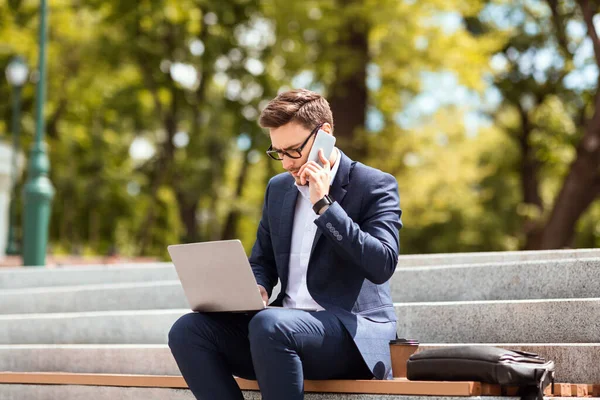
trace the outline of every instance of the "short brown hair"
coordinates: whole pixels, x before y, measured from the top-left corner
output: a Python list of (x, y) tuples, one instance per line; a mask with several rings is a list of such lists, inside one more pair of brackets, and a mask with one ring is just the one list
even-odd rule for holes
[(260, 126), (264, 128), (278, 128), (290, 122), (295, 122), (300, 124), (309, 130), (313, 129), (319, 124), (327, 122), (331, 125), (333, 131), (333, 116), (329, 104), (325, 98), (319, 94), (306, 89), (296, 89), (281, 93), (277, 97), (270, 101), (261, 114), (259, 121)]

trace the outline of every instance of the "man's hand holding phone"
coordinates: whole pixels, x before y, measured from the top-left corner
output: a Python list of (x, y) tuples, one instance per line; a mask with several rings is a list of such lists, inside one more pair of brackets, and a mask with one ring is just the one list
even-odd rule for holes
[(329, 160), (325, 157), (322, 149), (319, 149), (318, 155), (323, 167), (321, 167), (316, 161), (309, 161), (301, 167), (298, 174), (302, 185), (309, 184), (309, 191), (311, 204), (314, 204), (328, 194), (330, 189), (331, 179), (330, 175), (331, 167)]

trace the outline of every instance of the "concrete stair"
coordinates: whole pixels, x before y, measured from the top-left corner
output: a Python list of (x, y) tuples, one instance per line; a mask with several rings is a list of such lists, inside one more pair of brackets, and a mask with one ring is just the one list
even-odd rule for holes
[[(568, 260), (555, 260), (414, 267), (398, 268), (391, 281), (392, 295), (395, 301), (402, 303), (423, 302), (500, 300), (600, 298), (600, 258), (576, 258)], [(171, 264), (157, 267), (139, 267), (139, 271), (131, 267), (92, 268), (89, 272), (95, 283), (104, 279), (106, 283), (97, 283), (74, 285), (63, 285), (73, 279), (67, 274), (81, 275), (77, 269), (57, 270), (62, 286), (29, 287), (16, 289), (1, 289), (0, 294), (0, 314), (52, 313), (127, 310), (145, 310), (183, 308), (188, 307), (183, 291)], [(49, 274), (41, 270), (23, 274), (30, 283), (39, 282), (44, 285), (60, 282), (58, 278), (45, 280)], [(149, 281), (127, 281), (119, 284), (114, 280), (125, 276), (129, 279), (144, 277)], [(174, 275), (175, 280), (159, 280)], [(275, 289), (272, 298), (280, 291)]]
[(412, 255), (400, 255), (398, 267), (415, 266), (450, 265), (477, 263), (504, 262), (567, 259), (594, 258), (600, 257), (600, 249), (577, 249), (575, 250), (553, 250), (531, 251), (480, 252), (474, 253), (446, 253), (434, 254)]
[(129, 264), (125, 266), (114, 265), (82, 266), (77, 266), (54, 268), (41, 268), (37, 267), (23, 268), (3, 268), (0, 272), (0, 290), (9, 289), (32, 288), (60, 286), (73, 286), (94, 284), (138, 282), (163, 281), (168, 280), (179, 280), (172, 263), (151, 263), (149, 264)]
[[(166, 344), (151, 345), (103, 344), (89, 344), (79, 345), (70, 344), (66, 345), (0, 345), (0, 371), (27, 372), (55, 372), (121, 374), (160, 375), (180, 375), (178, 368)], [(600, 368), (596, 368), (600, 357), (600, 343), (582, 344), (512, 344), (508, 343), (500, 344), (494, 343), (495, 346), (538, 353), (547, 359), (551, 359), (563, 367), (557, 370), (557, 381), (575, 383), (600, 382)], [(454, 345), (454, 344), (423, 344), (418, 351)]]
[[(130, 267), (82, 267), (83, 272), (76, 268), (6, 271), (7, 278), (0, 272), (0, 284), (6, 285), (0, 292), (0, 314), (51, 313), (126, 310), (144, 310), (182, 308), (189, 307), (174, 269), (170, 263), (150, 266)], [(570, 259), (513, 262), (478, 263), (443, 266), (399, 267), (391, 280), (392, 296), (394, 300), (401, 303), (422, 302), (502, 300), (600, 298), (600, 258), (574, 258)], [(272, 298), (280, 292), (278, 286), (273, 293)], [(75, 284), (76, 278), (85, 282)]]
[(600, 298), (600, 257), (590, 258), (482, 263), (397, 268), (391, 283), (392, 297), (397, 302), (475, 301), (482, 300), (513, 300), (536, 299)]
[(119, 310), (145, 310), (179, 308), (189, 308), (179, 280), (97, 284), (19, 289), (7, 289), (0, 291), (0, 314), (54, 313), (104, 311)]
[(187, 309), (174, 309), (172, 310), (140, 310), (118, 311), (103, 311), (79, 313), (18, 314), (0, 316), (0, 344), (131, 344), (166, 344), (168, 332), (173, 323), (182, 315), (191, 311)]
[[(594, 316), (600, 315), (600, 299), (554, 299), (550, 300), (527, 300), (458, 302), (396, 303), (395, 307), (398, 318), (398, 333), (400, 337), (416, 338), (425, 343), (589, 343), (600, 342), (600, 320)], [(42, 344), (46, 343), (67, 344), (166, 344), (169, 328), (180, 316), (190, 311), (186, 309), (167, 309), (163, 310), (100, 311), (73, 313), (17, 314), (0, 315), (0, 344)]]
[(417, 338), (426, 343), (547, 343), (555, 342), (564, 343), (588, 343), (600, 341), (600, 320), (593, 316), (600, 315), (600, 299), (553, 299), (549, 300), (527, 300), (456, 302), (402, 303), (396, 304), (396, 313), (398, 317), (398, 334), (402, 337)]
[[(488, 344), (536, 352), (557, 362), (557, 380), (575, 383), (600, 383), (600, 249), (582, 250), (401, 256), (391, 285), (398, 322), (398, 336), (419, 339), (423, 349), (467, 343)], [(180, 375), (166, 345), (168, 330), (174, 321), (189, 310), (172, 263), (155, 263), (132, 266), (89, 266), (48, 269), (7, 268), (0, 271), (0, 371), (31, 372), (73, 372), (166, 375)], [(57, 386), (0, 384), (0, 400), (31, 398), (40, 399), (77, 399), (85, 396), (95, 399), (193, 399), (189, 391), (180, 389), (91, 387), (72, 385)], [(307, 399), (417, 399), (413, 396), (307, 394)], [(247, 391), (246, 399), (260, 399), (255, 392)]]

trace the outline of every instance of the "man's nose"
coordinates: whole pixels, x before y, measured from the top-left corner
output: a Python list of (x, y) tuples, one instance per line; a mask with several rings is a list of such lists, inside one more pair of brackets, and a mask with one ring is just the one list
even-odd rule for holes
[(295, 162), (291, 158), (285, 155), (283, 157), (282, 164), (283, 168), (287, 170), (293, 169), (292, 168)]

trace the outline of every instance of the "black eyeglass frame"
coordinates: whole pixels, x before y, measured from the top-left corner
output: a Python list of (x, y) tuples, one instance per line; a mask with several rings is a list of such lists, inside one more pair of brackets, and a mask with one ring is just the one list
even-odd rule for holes
[[(272, 150), (272, 144), (266, 152), (267, 155), (271, 158), (279, 161), (283, 160), (283, 156), (287, 156), (293, 159), (298, 159), (302, 157), (302, 151), (309, 141), (312, 136), (322, 127), (324, 123), (321, 123), (314, 128), (304, 142), (298, 147), (294, 149), (287, 150)], [(291, 154), (288, 152), (297, 152), (297, 156)], [(279, 159), (279, 153), (283, 154)]]

